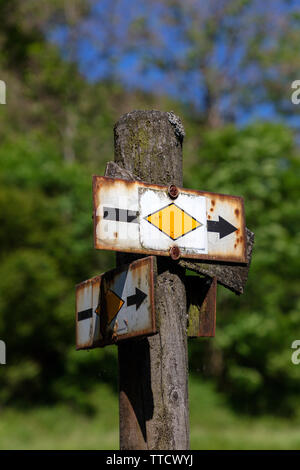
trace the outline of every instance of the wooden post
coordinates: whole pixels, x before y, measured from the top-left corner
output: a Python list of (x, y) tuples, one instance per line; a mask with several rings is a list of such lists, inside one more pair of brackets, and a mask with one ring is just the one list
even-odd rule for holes
[[(184, 269), (172, 260), (158, 258), (158, 273), (155, 291), (156, 295), (156, 309), (160, 323), (158, 334), (152, 337), (126, 342), (118, 346), (119, 364), (120, 446), (122, 450), (142, 449), (161, 450), (180, 450), (189, 449), (188, 367), (187, 344), (187, 311), (184, 278)], [(184, 133), (181, 122), (174, 114), (157, 111), (133, 111), (121, 117), (115, 126), (115, 162), (124, 172), (126, 178), (126, 170), (135, 177), (146, 182), (167, 185), (173, 183), (182, 187), (182, 144)], [(129, 263), (138, 256), (122, 253), (117, 255), (117, 264)]]

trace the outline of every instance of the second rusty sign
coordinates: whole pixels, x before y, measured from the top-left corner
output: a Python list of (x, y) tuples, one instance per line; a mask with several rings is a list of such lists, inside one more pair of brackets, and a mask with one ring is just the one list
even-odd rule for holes
[(156, 321), (154, 305), (154, 285), (156, 273), (156, 261), (154, 257), (147, 257), (112, 270), (83, 282), (76, 286), (76, 343), (77, 349), (87, 349), (109, 345), (125, 339), (141, 336), (146, 336), (156, 333)]
[(179, 257), (246, 263), (246, 246), (244, 206), (242, 197), (177, 188), (173, 185), (169, 187), (109, 178), (100, 176), (93, 176), (94, 229), (94, 238), (95, 248), (119, 251), (161, 255), (170, 255), (175, 259)]

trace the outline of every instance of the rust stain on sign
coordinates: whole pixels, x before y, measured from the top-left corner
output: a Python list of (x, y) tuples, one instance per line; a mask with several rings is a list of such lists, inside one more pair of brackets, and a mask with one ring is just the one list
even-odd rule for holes
[(76, 286), (76, 349), (86, 349), (94, 347), (103, 339), (100, 332), (99, 301), (100, 291), (102, 276), (97, 276)]
[(169, 256), (171, 248), (178, 247), (181, 257), (199, 259), (243, 263), (247, 262), (246, 255), (244, 206), (242, 197), (177, 188), (175, 202), (170, 187), (98, 176), (93, 176), (94, 229), (94, 240), (95, 248), (119, 251)]
[(154, 301), (154, 282), (156, 274), (156, 261), (154, 257), (148, 257), (133, 262), (129, 265), (122, 266), (80, 284), (76, 288), (76, 349), (86, 349), (106, 346), (127, 339), (139, 336), (147, 336), (156, 333), (156, 323)]
[(188, 337), (192, 338), (195, 337), (215, 337), (216, 315), (216, 302), (217, 280), (215, 277), (212, 279), (207, 277), (205, 278), (201, 278), (197, 276), (186, 276), (186, 284), (188, 304)]

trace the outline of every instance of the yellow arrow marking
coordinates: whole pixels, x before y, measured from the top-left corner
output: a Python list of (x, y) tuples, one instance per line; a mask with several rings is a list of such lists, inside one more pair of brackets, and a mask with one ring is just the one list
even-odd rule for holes
[(199, 227), (203, 225), (203, 224), (199, 222), (193, 217), (186, 213), (183, 209), (179, 208), (176, 204), (172, 203), (171, 204), (153, 213), (146, 217), (146, 220), (174, 240), (183, 236)]
[(109, 289), (106, 294), (106, 308), (107, 312), (108, 324), (108, 326), (115, 317), (123, 306), (124, 302), (119, 296)]

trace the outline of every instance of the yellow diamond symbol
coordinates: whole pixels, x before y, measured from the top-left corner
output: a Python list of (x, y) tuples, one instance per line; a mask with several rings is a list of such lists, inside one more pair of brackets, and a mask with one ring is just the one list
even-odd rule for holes
[(199, 227), (204, 225), (197, 220), (175, 204), (173, 202), (167, 206), (145, 217), (146, 220), (168, 236), (174, 240), (175, 240), (183, 236)]
[(123, 306), (124, 302), (116, 293), (111, 290), (108, 290), (106, 294), (106, 307), (108, 320), (108, 324), (112, 323), (111, 322), (115, 317)]

